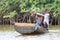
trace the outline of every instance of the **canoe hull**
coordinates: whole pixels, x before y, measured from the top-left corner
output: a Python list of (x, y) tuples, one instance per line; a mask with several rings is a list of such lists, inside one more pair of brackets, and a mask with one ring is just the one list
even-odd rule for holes
[(34, 32), (33, 28), (34, 29), (33, 27), (20, 27), (14, 26), (15, 30), (18, 32), (23, 34), (24, 33), (29, 33)]
[[(23, 34), (30, 33), (34, 33), (34, 25), (33, 27), (27, 26), (29, 27), (21, 26), (23, 27), (15, 25), (14, 26), (15, 30), (20, 33)], [(48, 31), (44, 28), (40, 27), (38, 27), (36, 31), (38, 33), (44, 33)], [(21, 24), (22, 24), (22, 23), (21, 22)]]

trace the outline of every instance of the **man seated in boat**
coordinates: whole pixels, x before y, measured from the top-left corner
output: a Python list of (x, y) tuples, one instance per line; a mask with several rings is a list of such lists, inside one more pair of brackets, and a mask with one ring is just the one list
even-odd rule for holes
[(43, 8), (42, 11), (43, 16), (44, 14), (44, 19), (43, 24), (45, 29), (46, 28), (48, 31), (49, 20), (49, 16), (50, 16), (48, 12), (47, 14), (47, 9)]
[(36, 10), (32, 10), (33, 15), (37, 16), (36, 17), (36, 23), (34, 29), (34, 31), (36, 31), (38, 27), (43, 27), (44, 15), (41, 14), (36, 12)]
[(47, 29), (48, 31), (49, 19), (49, 15), (50, 14), (46, 13), (46, 9), (44, 7), (42, 10), (42, 14), (37, 13), (36, 10), (33, 10), (32, 12), (35, 16), (36, 14), (36, 24), (34, 30), (37, 30), (37, 27), (42, 26), (42, 27)]

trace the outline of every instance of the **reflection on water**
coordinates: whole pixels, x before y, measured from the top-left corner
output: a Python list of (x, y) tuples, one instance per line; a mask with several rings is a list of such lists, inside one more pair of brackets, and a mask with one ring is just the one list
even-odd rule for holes
[(14, 29), (14, 25), (0, 25), (0, 31), (16, 31)]
[[(49, 30), (49, 33), (42, 34), (36, 35), (21, 35), (21, 34), (16, 32), (14, 29), (13, 25), (0, 25), (0, 40), (60, 40), (60, 30)], [(54, 26), (54, 28), (55, 28), (55, 27)], [(8, 31), (9, 30), (11, 31)]]
[[(15, 25), (0, 25), (0, 31), (15, 31), (14, 26)], [(49, 30), (53, 29), (51, 30), (58, 30), (56, 29), (60, 30), (60, 25), (57, 25), (53, 26), (49, 26)]]

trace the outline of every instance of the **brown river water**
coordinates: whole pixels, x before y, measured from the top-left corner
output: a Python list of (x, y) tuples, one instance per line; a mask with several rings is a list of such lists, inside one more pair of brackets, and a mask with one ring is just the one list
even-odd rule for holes
[[(57, 29), (57, 30), (49, 30), (49, 33), (39, 34), (39, 35), (36, 34), (36, 35), (33, 35), (31, 34), (31, 35), (22, 35), (19, 33), (15, 31), (2, 31), (2, 29), (4, 30), (6, 30), (6, 28), (5, 29), (3, 28), (1, 29), (1, 27), (0, 27), (1, 30), (0, 30), (0, 40), (60, 40), (60, 30)], [(10, 28), (10, 30), (13, 30)], [(8, 29), (7, 30), (8, 30)]]

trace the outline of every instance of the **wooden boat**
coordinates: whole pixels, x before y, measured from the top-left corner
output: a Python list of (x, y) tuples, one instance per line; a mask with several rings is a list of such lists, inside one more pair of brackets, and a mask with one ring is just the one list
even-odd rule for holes
[[(14, 26), (15, 30), (20, 33), (23, 34), (29, 33), (33, 33), (34, 32), (34, 28), (35, 24), (29, 23), (15, 23)], [(40, 27), (38, 27), (36, 31), (38, 33), (44, 32), (42, 33), (44, 33), (48, 31), (44, 28)]]

